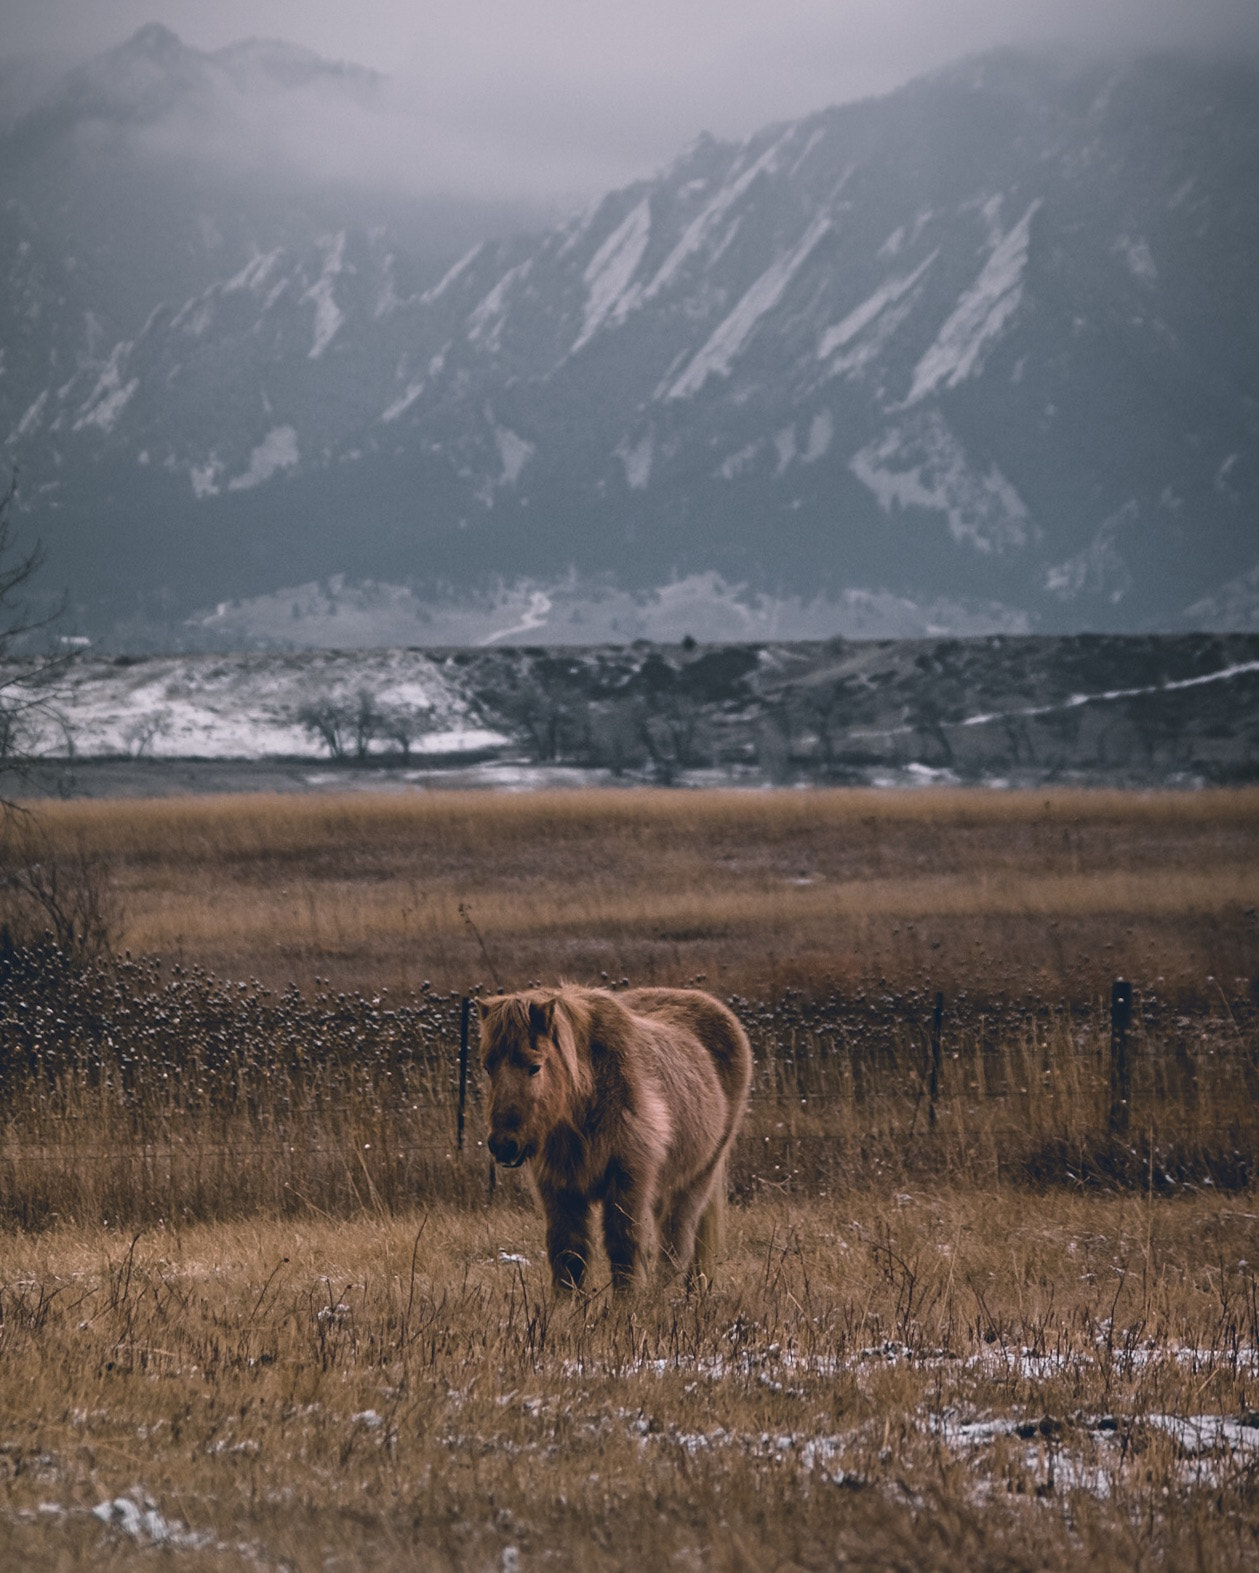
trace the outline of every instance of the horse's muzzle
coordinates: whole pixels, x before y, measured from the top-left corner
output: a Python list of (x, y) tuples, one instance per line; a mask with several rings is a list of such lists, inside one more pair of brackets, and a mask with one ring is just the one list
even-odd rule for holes
[(491, 1135), (488, 1143), (491, 1154), (497, 1163), (506, 1168), (515, 1168), (521, 1166), (530, 1155), (529, 1150), (509, 1135)]

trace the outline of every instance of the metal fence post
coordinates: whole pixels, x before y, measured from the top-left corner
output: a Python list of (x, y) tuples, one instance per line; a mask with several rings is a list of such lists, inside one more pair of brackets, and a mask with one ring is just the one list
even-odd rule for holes
[(936, 1121), (936, 1106), (938, 1096), (942, 1049), (941, 1045), (944, 1002), (943, 992), (937, 992), (935, 999), (931, 1043), (931, 1059), (929, 1089), (929, 1125), (934, 1128)]
[(468, 1062), (469, 1028), (471, 1001), (469, 997), (464, 996), (461, 1005), (457, 1126), (457, 1150), (462, 1152), (464, 1139)]
[(1111, 994), (1110, 1040), (1110, 1102), (1108, 1128), (1110, 1135), (1126, 1135), (1129, 1128), (1131, 1093), (1131, 1070), (1128, 1049), (1128, 1029), (1131, 1021), (1132, 999), (1132, 985), (1120, 978), (1113, 983)]

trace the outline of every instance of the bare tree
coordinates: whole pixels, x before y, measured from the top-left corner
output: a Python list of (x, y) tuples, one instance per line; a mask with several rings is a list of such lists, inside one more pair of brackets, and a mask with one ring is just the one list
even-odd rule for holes
[(639, 699), (614, 699), (589, 715), (587, 754), (590, 763), (607, 767), (617, 777), (642, 766), (649, 757), (641, 735), (643, 705)]
[(141, 759), (149, 756), (154, 742), (168, 731), (170, 726), (170, 715), (164, 710), (157, 710), (140, 717), (126, 728), (123, 735), (131, 758)]
[(40, 542), (24, 550), (15, 538), (14, 515), (18, 495), (16, 470), (0, 500), (0, 774), (5, 784), (0, 793), (0, 807), (6, 814), (12, 809), (11, 784), (23, 779), (33, 762), (40, 721), (56, 715), (57, 683), (73, 658), (72, 652), (41, 649), (35, 636), (47, 631), (65, 612), (64, 598), (48, 612), (33, 608), (27, 598), (28, 589), (43, 565), (46, 556)]
[(348, 728), (352, 719), (345, 706), (327, 697), (304, 703), (298, 710), (296, 718), (305, 731), (318, 741), (322, 742), (334, 760), (346, 759)]
[(654, 695), (654, 703), (639, 712), (639, 738), (650, 757), (657, 778), (665, 784), (674, 783), (681, 771), (703, 767), (711, 758), (706, 732), (702, 707), (688, 696), (666, 692)]
[(551, 763), (559, 760), (572, 729), (572, 721), (569, 704), (531, 675), (525, 675), (509, 689), (494, 692), (487, 696), (491, 706), (521, 733), (537, 763)]
[(40, 735), (48, 724), (63, 730), (69, 755), (73, 753), (73, 732), (57, 707), (59, 682), (73, 659), (73, 650), (50, 650), (39, 639), (64, 612), (64, 599), (49, 611), (33, 610), (26, 593), (46, 558), (40, 543), (23, 550), (13, 530), (18, 481), (15, 472), (0, 499), (0, 770), (7, 790), (0, 791), (0, 961), (11, 960), (16, 951), (51, 941), (64, 961), (74, 967), (111, 949), (121, 918), (104, 865), (81, 847), (72, 855), (59, 847), (36, 811), (14, 802), (9, 785), (25, 779), (37, 756)]
[(412, 742), (424, 731), (421, 714), (415, 710), (401, 705), (394, 705), (383, 710), (379, 717), (378, 735), (396, 744), (404, 760), (409, 759)]
[(371, 744), (381, 730), (383, 719), (373, 696), (367, 688), (360, 688), (356, 696), (352, 717), (352, 734), (355, 756), (360, 763), (367, 759)]
[(384, 732), (385, 720), (370, 690), (361, 687), (353, 701), (342, 701), (326, 696), (305, 703), (298, 709), (296, 718), (301, 726), (313, 737), (324, 744), (331, 758), (340, 761), (352, 757), (360, 763), (367, 760), (372, 742)]

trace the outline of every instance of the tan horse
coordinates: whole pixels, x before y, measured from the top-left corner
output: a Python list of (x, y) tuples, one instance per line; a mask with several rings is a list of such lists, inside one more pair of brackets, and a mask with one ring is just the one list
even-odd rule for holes
[(589, 1264), (591, 1214), (595, 1203), (602, 1203), (604, 1240), (616, 1288), (645, 1280), (661, 1243), (668, 1263), (691, 1279), (711, 1266), (725, 1200), (725, 1165), (746, 1104), (753, 1060), (747, 1036), (732, 1012), (709, 994), (692, 990), (640, 989), (617, 993), (565, 985), (480, 1002), (482, 1058), (490, 1079), (489, 1146), (496, 1161), (510, 1168), (527, 1163), (547, 1221), (547, 1250), (556, 1287), (578, 1288)]

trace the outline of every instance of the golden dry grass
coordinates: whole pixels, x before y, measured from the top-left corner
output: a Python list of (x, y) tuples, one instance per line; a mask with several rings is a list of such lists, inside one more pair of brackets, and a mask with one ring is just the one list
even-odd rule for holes
[(506, 985), (560, 975), (681, 981), (703, 971), (720, 989), (887, 977), (901, 981), (1094, 991), (1119, 972), (1163, 986), (1196, 985), (1209, 973), (1230, 983), (1259, 974), (1259, 792), (1135, 796), (1116, 793), (808, 793), (591, 792), (512, 797), (444, 793), (401, 798), (250, 798), (54, 804), (40, 809), (51, 841), (102, 858), (124, 907), (126, 946), (278, 986), (327, 976), (339, 987), (406, 987), (426, 977), (445, 989), (491, 982), (490, 966)]
[[(1253, 1213), (1206, 1194), (1163, 1205), (1144, 1198), (1030, 1197), (949, 1187), (802, 1203), (768, 1199), (735, 1212), (726, 1270), (711, 1293), (555, 1301), (545, 1280), (538, 1220), (514, 1209), (192, 1228), (129, 1234), (72, 1229), (8, 1241), (4, 1276), (0, 1552), (7, 1567), (129, 1567), (140, 1553), (184, 1567), (578, 1568), (1053, 1568), (1067, 1565), (1247, 1568), (1259, 1554), (1253, 1404), (1256, 1342)], [(128, 1494), (151, 1518), (104, 1506), (111, 1528), (92, 1511)], [(1168, 1427), (1160, 1416), (1199, 1416), (1196, 1428)]]
[[(66, 804), (45, 810), (46, 847), (97, 857), (126, 904), (125, 945), (166, 958), (67, 972), (56, 957), (8, 963), (0, 1026), (0, 1566), (249, 1568), (1054, 1569), (1065, 1565), (1239, 1570), (1259, 1563), (1258, 1040), (1256, 1026), (1259, 794), (898, 795), (812, 792)], [(454, 1150), (458, 991), (488, 975), (481, 942), (506, 985), (561, 973), (683, 981), (699, 972), (738, 1001), (758, 1057), (753, 1103), (736, 1154), (727, 1258), (712, 1289), (688, 1298), (673, 1285), (614, 1301), (599, 1262), (590, 1296), (557, 1302), (548, 1285), (540, 1223), (516, 1175), (489, 1189), (475, 1081), (466, 1150)], [(1105, 988), (1119, 970), (1138, 982), (1128, 1133), (1110, 1134)], [(925, 1097), (932, 995), (948, 994), (936, 1120)]]

